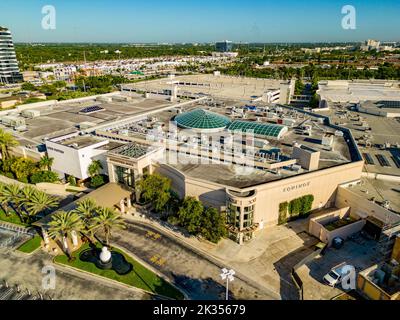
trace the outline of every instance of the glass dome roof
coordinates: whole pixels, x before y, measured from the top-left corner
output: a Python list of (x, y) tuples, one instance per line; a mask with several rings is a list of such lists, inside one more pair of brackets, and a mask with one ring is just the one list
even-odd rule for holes
[(205, 130), (222, 130), (226, 128), (230, 123), (230, 119), (222, 115), (216, 113), (201, 109), (196, 109), (176, 116), (175, 120), (179, 126), (183, 128)]
[(280, 139), (289, 129), (285, 126), (272, 124), (255, 122), (236, 120), (229, 125), (228, 130), (231, 131), (237, 131), (246, 133), (252, 133), (259, 136), (263, 136), (269, 138), (273, 138)]

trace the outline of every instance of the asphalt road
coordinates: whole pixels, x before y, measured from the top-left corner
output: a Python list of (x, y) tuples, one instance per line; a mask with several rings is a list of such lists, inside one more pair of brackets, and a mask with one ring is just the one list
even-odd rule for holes
[[(113, 234), (111, 242), (116, 245), (135, 255), (152, 266), (173, 281), (176, 285), (184, 290), (190, 299), (199, 300), (212, 300), (225, 299), (225, 284), (220, 277), (221, 269), (219, 265), (188, 247), (180, 241), (172, 236), (152, 226), (145, 224), (127, 221), (127, 228), (123, 230), (116, 230)], [(242, 280), (237, 277), (230, 285), (230, 299), (276, 299), (276, 296), (272, 294), (254, 286), (246, 280)]]

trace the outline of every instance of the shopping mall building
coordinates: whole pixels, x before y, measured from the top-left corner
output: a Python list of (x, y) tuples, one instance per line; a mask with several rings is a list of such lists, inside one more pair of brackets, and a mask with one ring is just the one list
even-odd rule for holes
[[(312, 138), (307, 138), (284, 126), (246, 121), (231, 121), (223, 116), (198, 109), (180, 114), (174, 118), (179, 129), (194, 129), (194, 136), (203, 131), (209, 136), (229, 132), (229, 128), (251, 127), (256, 139), (264, 139), (266, 143), (262, 148), (256, 150), (253, 164), (240, 165), (233, 160), (226, 162), (214, 159), (212, 153), (201, 148), (196, 150), (187, 143), (167, 144), (160, 144), (141, 141), (126, 134), (126, 127), (123, 136), (118, 136), (118, 132), (114, 130), (98, 132), (103, 138), (119, 138), (128, 144), (107, 153), (107, 163), (110, 181), (120, 183), (134, 188), (135, 182), (145, 174), (156, 172), (170, 179), (174, 190), (182, 197), (189, 196), (196, 197), (207, 206), (212, 206), (227, 214), (227, 219), (230, 238), (240, 243), (252, 239), (256, 231), (270, 225), (278, 224), (281, 205), (305, 196), (313, 196), (311, 210), (335, 206), (336, 194), (339, 185), (360, 180), (363, 162), (350, 131), (329, 125), (329, 119), (316, 120), (319, 124), (313, 129)], [(315, 137), (326, 135), (327, 131), (332, 132), (331, 142), (324, 146), (319, 142), (315, 144)], [(175, 161), (166, 161), (166, 154), (175, 154)], [(273, 151), (278, 149), (281, 155), (274, 157)], [(193, 159), (208, 159), (209, 162), (194, 161)], [(262, 149), (266, 149), (269, 154), (261, 154)], [(309, 141), (316, 145), (312, 147)]]

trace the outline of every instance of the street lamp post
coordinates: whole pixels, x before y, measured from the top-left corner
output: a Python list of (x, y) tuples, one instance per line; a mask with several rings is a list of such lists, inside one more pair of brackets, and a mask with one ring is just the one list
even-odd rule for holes
[(220, 275), (222, 279), (222, 280), (226, 280), (226, 300), (229, 300), (229, 282), (232, 282), (234, 279), (235, 271), (232, 269), (229, 270), (223, 267), (222, 272)]

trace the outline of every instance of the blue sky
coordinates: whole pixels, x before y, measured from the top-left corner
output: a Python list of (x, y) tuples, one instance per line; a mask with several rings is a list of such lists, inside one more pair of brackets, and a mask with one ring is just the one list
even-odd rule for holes
[[(266, 0), (157, 0), (79, 0), (0, 0), (0, 24), (10, 28), (16, 42), (210, 42), (227, 39), (239, 42), (311, 42), (360, 41), (369, 38), (375, 38), (386, 41), (393, 40), (400, 41), (400, 0), (349, 0), (345, 1), (329, 0), (276, 0), (272, 1)], [(357, 12), (357, 30), (344, 30), (341, 26), (341, 7), (348, 4), (353, 5)], [(44, 5), (53, 5), (57, 10), (56, 30), (42, 30), (41, 25), (42, 15), (41, 10)]]

